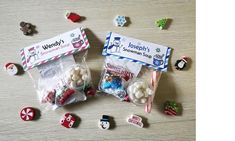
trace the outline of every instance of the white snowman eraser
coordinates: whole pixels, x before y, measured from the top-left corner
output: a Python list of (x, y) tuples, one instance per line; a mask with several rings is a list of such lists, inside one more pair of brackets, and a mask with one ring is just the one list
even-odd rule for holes
[(6, 63), (4, 67), (8, 74), (12, 76), (15, 75), (17, 75), (18, 71), (18, 70), (17, 66), (13, 63), (7, 63), (7, 65)]
[(110, 126), (109, 116), (105, 115), (104, 116), (103, 114), (102, 119), (100, 119), (98, 123), (98, 127), (103, 130), (107, 130), (111, 127)]

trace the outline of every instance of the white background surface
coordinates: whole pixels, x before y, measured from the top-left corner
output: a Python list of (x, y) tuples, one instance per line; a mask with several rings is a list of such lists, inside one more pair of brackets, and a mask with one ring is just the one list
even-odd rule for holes
[[(50, 111), (46, 112), (42, 110), (42, 115), (39, 120), (31, 122), (22, 122), (19, 116), (20, 109), (26, 106), (40, 107), (36, 94), (31, 81), (27, 74), (20, 76), (12, 77), (8, 75), (4, 71), (0, 71), (0, 81), (1, 85), (0, 94), (0, 140), (88, 140), (141, 140), (188, 141), (195, 140), (195, 0), (167, 0), (145, 1), (66, 1), (55, 0), (53, 1), (46, 0), (42, 1), (20, 1), (16, 0), (8, 1), (5, 0), (0, 2), (0, 54), (0, 63), (2, 67), (7, 62), (13, 62), (20, 63), (20, 49), (22, 48), (76, 28), (82, 26), (87, 28), (86, 32), (91, 46), (89, 52), (87, 61), (91, 71), (95, 85), (97, 85), (101, 71), (103, 59), (101, 52), (105, 40), (106, 32), (111, 31), (131, 37), (167, 46), (173, 48), (173, 51), (169, 71), (162, 76), (154, 103), (154, 108), (151, 114), (145, 114), (142, 107), (137, 107), (129, 103), (124, 103), (111, 96), (102, 96), (90, 99), (83, 103), (72, 105), (54, 112)], [(182, 116), (176, 117), (169, 117), (162, 114), (161, 107), (166, 100), (175, 100), (182, 103), (184, 109)], [(59, 125), (59, 120), (65, 112), (72, 112), (76, 114), (81, 118), (81, 122), (78, 128), (74, 129), (66, 129)], [(103, 113), (114, 117), (116, 127), (112, 130), (104, 131), (100, 130), (97, 126), (98, 121), (101, 117)], [(133, 113), (147, 118), (147, 126), (143, 129), (139, 129), (126, 123), (126, 118)], [(24, 36), (19, 29), (19, 24), (22, 20), (37, 25), (38, 34), (31, 37)], [(187, 71), (177, 71), (172, 67), (175, 61), (182, 55), (190, 56), (192, 59), (191, 65)], [(72, 23), (64, 18), (65, 10), (74, 11), (87, 18), (79, 23)], [(118, 14), (128, 16), (131, 22), (127, 27), (120, 28), (113, 25), (113, 18)], [(173, 20), (168, 30), (159, 30), (154, 24), (155, 19), (164, 18), (166, 17), (174, 19)]]
[[(202, 140), (206, 141), (210, 140), (219, 141), (223, 140), (230, 141), (234, 141), (235, 139), (234, 133), (235, 127), (235, 115), (229, 107), (234, 107), (234, 92), (235, 94), (234, 85), (235, 72), (234, 61), (234, 51), (235, 53), (234, 43), (235, 21), (233, 17), (235, 12), (234, 5), (235, 5), (234, 1), (230, 0), (217, 1), (211, 0), (204, 1), (202, 0), (197, 0), (197, 14), (196, 18), (197, 24), (197, 82), (197, 128), (197, 140), (201, 141)], [(226, 20), (229, 24), (226, 28), (222, 28)], [(226, 50), (226, 53), (222, 53), (222, 50)], [(226, 61), (220, 58), (226, 58)]]

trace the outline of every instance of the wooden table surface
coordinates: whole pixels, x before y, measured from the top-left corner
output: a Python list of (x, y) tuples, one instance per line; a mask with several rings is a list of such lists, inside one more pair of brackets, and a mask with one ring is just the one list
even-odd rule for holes
[[(20, 76), (9, 76), (4, 70), (0, 71), (0, 135), (0, 141), (19, 140), (59, 140), (63, 141), (72, 140), (139, 140), (188, 141), (195, 140), (195, 0), (143, 0), (109, 1), (102, 0), (98, 1), (92, 0), (77, 1), (73, 0), (45, 0), (41, 1), (31, 0), (27, 1), (15, 0), (1, 0), (0, 5), (0, 61), (2, 68), (6, 62), (12, 62), (21, 63), (20, 59), (19, 50), (24, 47), (55, 36), (56, 35), (80, 27), (85, 27), (88, 38), (91, 45), (87, 60), (89, 66), (91, 70), (93, 82), (96, 86), (99, 80), (104, 57), (101, 56), (101, 51), (105, 40), (106, 32), (113, 31), (128, 36), (147, 41), (167, 46), (173, 48), (172, 58), (171, 56), (169, 71), (163, 74), (157, 92), (154, 102), (154, 106), (151, 114), (146, 114), (142, 107), (137, 107), (130, 103), (121, 102), (113, 96), (101, 96), (90, 99), (85, 102), (76, 104), (54, 111), (46, 111), (41, 108), (31, 80), (27, 73)], [(162, 103), (167, 100), (175, 100), (183, 104), (183, 112), (182, 116), (174, 117), (165, 116), (161, 110)], [(74, 129), (66, 129), (59, 125), (59, 120), (64, 112), (72, 112), (76, 114), (81, 118), (81, 122), (78, 128)], [(41, 109), (41, 119), (31, 122), (23, 122), (18, 115), (23, 106), (33, 106)], [(103, 113), (114, 117), (115, 123), (115, 128), (104, 132), (97, 127), (97, 122)], [(142, 129), (136, 128), (126, 123), (126, 117), (133, 113), (145, 117), (146, 128)], [(35, 24), (39, 33), (31, 37), (23, 35), (19, 28), (20, 21), (26, 21)], [(182, 55), (190, 56), (192, 61), (186, 71), (177, 71), (172, 67), (175, 61)], [(74, 11), (85, 17), (83, 21), (79, 23), (72, 23), (64, 18), (65, 10)], [(131, 22), (127, 27), (116, 27), (112, 24), (113, 19), (117, 14), (129, 17)], [(173, 19), (171, 24), (168, 30), (159, 30), (154, 24), (154, 20), (165, 17)]]

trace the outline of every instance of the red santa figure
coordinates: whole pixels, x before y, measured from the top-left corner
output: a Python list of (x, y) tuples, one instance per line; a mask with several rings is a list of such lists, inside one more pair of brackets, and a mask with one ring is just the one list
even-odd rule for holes
[(17, 66), (13, 63), (9, 63), (5, 64), (5, 70), (6, 70), (8, 74), (14, 76), (12, 75), (17, 75), (18, 74), (18, 70)]

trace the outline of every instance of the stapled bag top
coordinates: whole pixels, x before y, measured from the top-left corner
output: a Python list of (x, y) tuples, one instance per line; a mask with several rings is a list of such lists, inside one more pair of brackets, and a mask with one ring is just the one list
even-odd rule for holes
[(78, 28), (71, 31), (64, 33), (52, 38), (32, 45), (24, 48), (21, 51), (21, 56), (23, 67), (25, 71), (33, 68), (42, 64), (44, 64), (50, 61), (58, 59), (61, 57), (73, 54), (80, 51), (84, 50), (90, 47), (88, 40), (84, 31), (83, 28)]
[(102, 55), (107, 56), (113, 56), (119, 59), (124, 59), (144, 65), (148, 67), (151, 67), (159, 71), (167, 71), (168, 63), (171, 51), (171, 48), (164, 46), (144, 41), (124, 36), (116, 33), (110, 32), (106, 35), (106, 39), (102, 54)]

